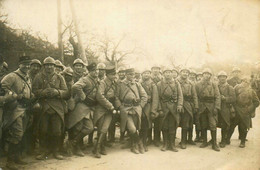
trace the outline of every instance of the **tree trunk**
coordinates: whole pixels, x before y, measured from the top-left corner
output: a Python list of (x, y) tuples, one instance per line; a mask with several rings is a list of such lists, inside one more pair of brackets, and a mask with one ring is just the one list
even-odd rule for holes
[(60, 0), (57, 0), (57, 17), (58, 33), (58, 42), (59, 54), (61, 62), (64, 63), (63, 47), (62, 36), (62, 26), (61, 11), (61, 4)]

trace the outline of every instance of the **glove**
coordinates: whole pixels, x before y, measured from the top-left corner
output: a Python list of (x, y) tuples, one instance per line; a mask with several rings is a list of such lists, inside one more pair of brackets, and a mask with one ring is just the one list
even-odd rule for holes
[(15, 94), (6, 94), (4, 97), (4, 101), (7, 102), (13, 101), (17, 99), (17, 95)]
[(152, 120), (154, 120), (157, 116), (155, 113), (151, 112), (151, 116), (150, 114)]
[(181, 106), (177, 106), (177, 112), (180, 113), (182, 112), (182, 107)]
[(112, 113), (115, 114), (117, 113), (117, 111), (113, 109)]
[(49, 96), (50, 92), (49, 93), (49, 88), (46, 89), (45, 89), (41, 92), (40, 96), (42, 97), (46, 97)]
[(117, 110), (117, 114), (120, 114), (120, 110)]
[(59, 91), (57, 89), (51, 88), (49, 91), (51, 97), (55, 97), (59, 95)]

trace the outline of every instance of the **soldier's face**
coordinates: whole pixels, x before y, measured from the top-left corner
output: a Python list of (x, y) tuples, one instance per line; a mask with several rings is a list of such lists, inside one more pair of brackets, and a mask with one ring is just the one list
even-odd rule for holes
[(157, 75), (159, 75), (160, 71), (160, 69), (161, 68), (155, 67), (151, 69), (152, 73), (152, 74)]
[(211, 76), (211, 74), (209, 73), (203, 73), (203, 78), (206, 80), (210, 80)]
[(174, 79), (178, 77), (178, 72), (174, 71), (173, 70), (172, 75)]
[(42, 67), (38, 64), (31, 64), (30, 70), (32, 71), (39, 72), (41, 68)]
[(184, 71), (181, 71), (181, 76), (183, 79), (187, 79), (189, 74), (190, 73), (186, 70), (182, 70)]
[(69, 75), (65, 74), (64, 78), (66, 82), (71, 82), (73, 77)]
[(84, 65), (77, 63), (79, 64), (75, 64), (74, 67), (73, 65), (75, 72), (80, 73), (84, 71), (83, 66)]
[(118, 75), (120, 80), (123, 80), (125, 77), (125, 73), (123, 72), (119, 72)]
[(106, 77), (107, 75), (108, 79), (112, 80), (110, 81), (115, 81), (116, 78), (116, 74), (107, 74)]
[(105, 70), (101, 70), (103, 69), (99, 70), (99, 76), (104, 76), (105, 74)]
[(166, 80), (169, 80), (173, 78), (173, 75), (171, 71), (165, 71), (163, 74)]
[(196, 79), (196, 75), (194, 74), (189, 74), (189, 79), (194, 81)]
[(44, 68), (47, 74), (48, 73), (51, 74), (49, 73), (54, 73), (55, 69), (55, 65), (53, 64), (46, 64), (45, 63)]
[(30, 68), (30, 63), (21, 63), (19, 66), (20, 70), (25, 73), (27, 74), (29, 72)]
[(55, 67), (55, 72), (59, 74), (60, 73), (64, 70), (60, 67)]
[(144, 72), (142, 75), (142, 79), (145, 80), (149, 80), (151, 76), (151, 73), (149, 72)]
[(234, 77), (240, 77), (241, 73), (240, 71), (234, 71), (233, 73)]
[(97, 69), (89, 72), (90, 76), (94, 77), (92, 78), (97, 78), (99, 74), (99, 70)]
[(226, 83), (227, 77), (225, 76), (218, 76), (219, 83), (223, 83), (221, 84)]
[(196, 79), (198, 80), (196, 81), (200, 81), (202, 79), (203, 75), (197, 75)]
[(133, 81), (135, 77), (135, 73), (127, 73), (126, 76), (127, 80), (132, 81)]

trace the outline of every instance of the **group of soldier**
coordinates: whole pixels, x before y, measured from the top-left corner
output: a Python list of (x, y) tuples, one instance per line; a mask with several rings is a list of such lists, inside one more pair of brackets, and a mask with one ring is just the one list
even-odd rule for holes
[[(222, 71), (215, 76), (210, 69), (206, 68), (200, 73), (184, 67), (178, 70), (172, 67), (166, 67), (162, 69), (157, 65), (139, 72), (132, 68), (119, 67), (117, 70), (113, 65), (101, 63), (91, 63), (87, 65), (80, 59), (76, 59), (71, 67), (65, 67), (61, 62), (50, 57), (46, 57), (42, 64), (38, 59), (33, 59), (29, 56), (20, 56), (19, 61), (19, 69), (7, 74), (8, 65), (0, 57), (0, 64), (1, 73), (0, 118), (0, 136), (1, 154), (7, 147), (7, 162), (6, 166), (10, 169), (17, 169), (17, 164), (26, 164), (21, 155), (24, 151), (29, 152), (34, 151), (37, 142), (39, 141), (40, 153), (35, 159), (42, 160), (47, 159), (51, 153), (58, 160), (64, 159), (61, 153), (64, 148), (68, 155), (84, 156), (84, 138), (88, 135), (88, 142), (93, 144), (93, 133), (97, 130), (96, 141), (92, 152), (97, 159), (107, 154), (105, 147), (114, 142), (116, 125), (120, 125), (120, 142), (124, 142), (124, 147), (129, 147), (134, 154), (148, 152), (148, 145), (152, 143), (158, 147), (162, 136), (163, 142), (162, 151), (170, 150), (178, 153), (177, 146), (175, 142), (177, 128), (181, 126), (181, 137), (180, 148), (185, 150), (187, 144), (196, 145), (195, 141), (203, 143), (199, 147), (204, 148), (211, 144), (213, 150), (220, 151), (219, 146), (223, 148), (228, 145), (235, 128), (238, 124), (240, 143), (239, 147), (244, 148), (248, 131), (252, 125), (251, 118), (255, 117), (255, 111), (259, 104), (259, 98), (257, 89), (258, 81), (251, 82), (249, 78), (241, 76), (240, 68), (234, 68), (229, 77), (226, 72)], [(217, 127), (221, 128), (221, 140), (218, 147), (217, 138)], [(211, 134), (211, 140), (207, 141), (207, 133), (209, 129)], [(193, 128), (195, 124), (196, 137), (193, 142)], [(129, 140), (125, 140), (128, 135)]]

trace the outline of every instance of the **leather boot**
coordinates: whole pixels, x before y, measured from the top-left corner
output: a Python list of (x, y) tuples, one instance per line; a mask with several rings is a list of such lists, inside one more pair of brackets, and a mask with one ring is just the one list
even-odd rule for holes
[(186, 129), (182, 129), (181, 136), (181, 141), (180, 145), (181, 149), (186, 149), (186, 145), (187, 135), (187, 130)]
[(229, 145), (231, 143), (230, 140), (234, 131), (234, 128), (230, 128), (228, 131), (226, 137), (227, 135), (226, 140), (226, 145)]
[(58, 160), (63, 160), (64, 158), (63, 157), (59, 152), (60, 137), (61, 136), (53, 136), (52, 139), (53, 140), (52, 143), (52, 149), (54, 158), (56, 158)]
[(150, 128), (147, 133), (147, 139), (148, 137), (146, 145), (149, 146), (152, 142), (152, 128)]
[(144, 151), (147, 152), (148, 150), (147, 144), (148, 136), (147, 138), (148, 134), (148, 131), (150, 130), (146, 130), (143, 134), (143, 139), (142, 139)]
[(105, 148), (105, 144), (106, 134), (105, 133), (101, 133), (99, 137), (100, 139), (101, 137), (100, 141), (101, 139), (101, 146), (100, 144), (101, 149), (100, 147), (100, 153), (103, 155), (107, 155), (106, 149)]
[(74, 154), (81, 157), (85, 157), (83, 156), (85, 155), (81, 149), (80, 145), (78, 142), (75, 146), (75, 150)]
[[(242, 132), (240, 133), (241, 141), (240, 145), (238, 146), (241, 148), (245, 148), (245, 144), (246, 140), (247, 130), (246, 132)], [(242, 130), (241, 129), (241, 131), (242, 131)]]
[(138, 145), (139, 153), (144, 154), (145, 150), (144, 149), (142, 140), (139, 140)]
[(124, 143), (124, 138), (125, 132), (120, 132), (120, 143)]
[(9, 156), (8, 156), (6, 164), (6, 168), (12, 170), (19, 170), (18, 166), (17, 166), (13, 160), (13, 158), (9, 158)]
[(87, 142), (88, 146), (93, 146), (93, 137), (94, 131), (92, 132), (88, 135), (88, 144)]
[(178, 151), (175, 145), (176, 132), (173, 134), (169, 134), (169, 140), (170, 146), (170, 150), (174, 152), (178, 152)]
[(98, 139), (95, 145), (94, 150), (93, 152), (96, 158), (101, 158), (101, 154), (100, 153), (102, 141), (103, 139), (102, 140), (103, 136), (100, 134), (98, 134)]
[(22, 161), (21, 152), (22, 149), (21, 148), (21, 143), (17, 144), (12, 144), (11, 148), (12, 147), (13, 147), (15, 156), (14, 162), (17, 164), (24, 165), (29, 164), (23, 160)]
[(188, 130), (188, 139), (187, 143), (191, 145), (196, 145), (196, 143), (192, 140), (193, 136), (193, 128), (192, 128)]
[(8, 153), (7, 157), (6, 168), (9, 169), (13, 170), (17, 170), (19, 169), (14, 160), (15, 160), (15, 155), (17, 151), (15, 151), (15, 144), (9, 143)]
[(166, 151), (168, 146), (168, 132), (166, 131), (162, 131), (163, 137), (163, 148), (162, 146), (161, 151)]
[(218, 148), (217, 142), (216, 135), (217, 137), (216, 130), (211, 130), (212, 144), (212, 149), (216, 151), (220, 151), (219, 146)]
[(225, 129), (221, 129), (221, 142), (219, 144), (221, 148), (224, 148), (226, 144), (226, 130)]
[(133, 134), (131, 134), (132, 142), (132, 146), (131, 151), (136, 154), (139, 154), (137, 147), (138, 137), (137, 133)]
[(201, 134), (203, 139), (203, 142), (200, 146), (200, 148), (204, 148), (208, 146), (207, 139), (207, 130), (201, 130)]

